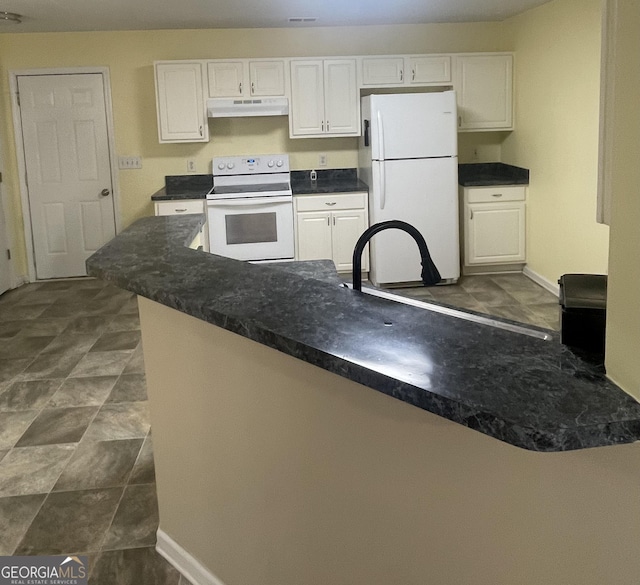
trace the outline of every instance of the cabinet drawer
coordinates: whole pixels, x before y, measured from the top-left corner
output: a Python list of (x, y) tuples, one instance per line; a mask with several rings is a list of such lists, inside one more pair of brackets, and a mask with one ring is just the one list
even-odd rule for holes
[(466, 202), (471, 203), (497, 202), (506, 201), (525, 201), (526, 186), (504, 186), (499, 185), (495, 186), (465, 188)]
[(177, 200), (175, 201), (156, 202), (156, 216), (174, 215), (189, 214), (204, 213), (204, 200)]
[(367, 193), (337, 193), (339, 194), (315, 195), (300, 195), (295, 197), (296, 207), (296, 211), (327, 211), (349, 209), (362, 209), (366, 208), (367, 202)]

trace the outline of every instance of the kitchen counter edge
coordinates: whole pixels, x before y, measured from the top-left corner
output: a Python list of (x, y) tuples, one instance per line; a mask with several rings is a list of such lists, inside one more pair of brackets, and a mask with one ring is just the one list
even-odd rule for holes
[[(477, 330), (477, 326), (460, 319), (422, 312), (422, 324), (408, 336), (396, 337), (404, 330), (415, 326), (419, 309), (346, 290), (312, 275), (293, 275), (270, 265), (250, 264), (187, 248), (205, 221), (204, 215), (147, 217), (137, 221), (87, 260), (88, 273), (132, 292), (228, 330), (517, 447), (535, 451), (553, 452), (630, 443), (640, 440), (640, 404), (562, 346), (541, 346), (523, 335), (515, 350), (499, 330)], [(422, 343), (428, 344), (443, 379), (409, 381), (412, 374), (404, 356), (394, 352), (407, 342), (407, 353), (420, 351)], [(592, 423), (586, 424), (572, 412), (564, 416), (561, 411), (563, 400), (577, 400), (593, 403)], [(533, 379), (524, 380), (518, 364), (529, 362), (535, 365), (525, 373)], [(390, 317), (398, 325), (396, 330), (378, 325)], [(380, 355), (392, 348), (388, 363), (380, 363)], [(490, 363), (500, 359), (501, 342), (507, 355), (504, 363)], [(374, 332), (369, 346), (363, 343), (365, 331)], [(526, 413), (516, 399), (531, 400)], [(483, 395), (500, 407), (482, 405)], [(534, 387), (535, 383), (549, 385), (549, 390)], [(384, 335), (391, 335), (388, 347), (384, 347)], [(502, 406), (502, 396), (515, 404)], [(512, 411), (513, 418), (498, 411)]]

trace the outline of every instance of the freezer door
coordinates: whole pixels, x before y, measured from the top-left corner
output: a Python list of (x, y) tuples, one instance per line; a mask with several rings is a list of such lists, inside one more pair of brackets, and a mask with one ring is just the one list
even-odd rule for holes
[[(444, 279), (458, 279), (460, 274), (457, 172), (457, 158), (421, 159), (398, 161), (374, 162), (372, 169), (372, 181), (369, 200), (370, 224), (391, 220), (400, 220), (408, 222), (418, 229), (424, 237), (434, 262)], [(418, 247), (409, 235), (399, 230), (389, 229), (375, 235), (371, 240), (370, 255), (371, 260), (370, 279), (375, 285), (379, 285), (420, 281), (421, 266)]]
[(376, 95), (369, 96), (370, 102), (369, 120), (371, 143), (371, 157), (375, 160), (387, 160), (453, 156), (457, 156), (457, 115), (455, 91), (414, 94)]

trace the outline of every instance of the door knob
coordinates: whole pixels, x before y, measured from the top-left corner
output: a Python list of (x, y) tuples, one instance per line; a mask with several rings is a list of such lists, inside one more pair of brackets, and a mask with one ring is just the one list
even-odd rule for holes
[(105, 188), (105, 189), (102, 190), (100, 194), (102, 197), (106, 197), (110, 195), (110, 190)]

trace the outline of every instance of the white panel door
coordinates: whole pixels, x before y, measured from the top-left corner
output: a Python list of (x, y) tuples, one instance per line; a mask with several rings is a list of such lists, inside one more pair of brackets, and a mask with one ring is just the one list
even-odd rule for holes
[(209, 138), (202, 83), (202, 65), (198, 62), (186, 63), (156, 63), (155, 68), (157, 98), (159, 139), (160, 143), (169, 142), (208, 142)]
[(99, 74), (76, 74), (70, 75), (18, 76), (20, 107), (36, 270), (36, 277), (40, 279), (79, 276), (86, 275), (85, 261), (95, 251), (115, 236), (115, 221), (103, 76)]
[(323, 63), (320, 59), (312, 61), (291, 61), (291, 128), (293, 136), (324, 134), (324, 84)]
[(325, 106), (325, 129), (327, 133), (338, 134), (359, 133), (359, 99), (356, 75), (356, 61), (352, 59), (324, 60)]
[(0, 183), (0, 295), (12, 286), (11, 277), (11, 264), (8, 256), (9, 242), (4, 204), (4, 199), (2, 186)]
[(467, 55), (456, 58), (457, 62), (457, 70), (456, 89), (458, 97), (459, 113), (459, 129), (464, 130), (496, 130), (513, 128), (512, 105), (513, 59), (512, 55)]
[(210, 97), (241, 97), (247, 89), (243, 87), (244, 69), (243, 61), (231, 61), (227, 62), (208, 62), (208, 84)]
[(281, 96), (285, 94), (284, 67), (284, 61), (255, 61), (249, 62), (249, 71), (251, 87), (250, 90), (252, 96)]
[(430, 93), (371, 95), (371, 110), (370, 115), (372, 154), (373, 160), (393, 160), (457, 155), (457, 125), (455, 93), (451, 91)]
[(297, 226), (297, 234), (296, 259), (303, 260), (332, 259), (332, 245), (331, 216), (330, 212), (304, 212), (302, 213), (297, 213), (296, 220)]
[[(369, 223), (373, 224), (388, 220), (401, 220), (413, 225), (424, 237), (433, 260), (443, 279), (457, 279), (460, 273), (459, 258), (459, 231), (457, 177), (457, 158), (438, 158), (373, 163), (373, 180), (369, 200)], [(418, 247), (411, 236), (399, 230), (389, 229), (375, 235), (371, 240), (371, 264), (370, 275), (374, 284), (420, 281), (421, 265)]]

